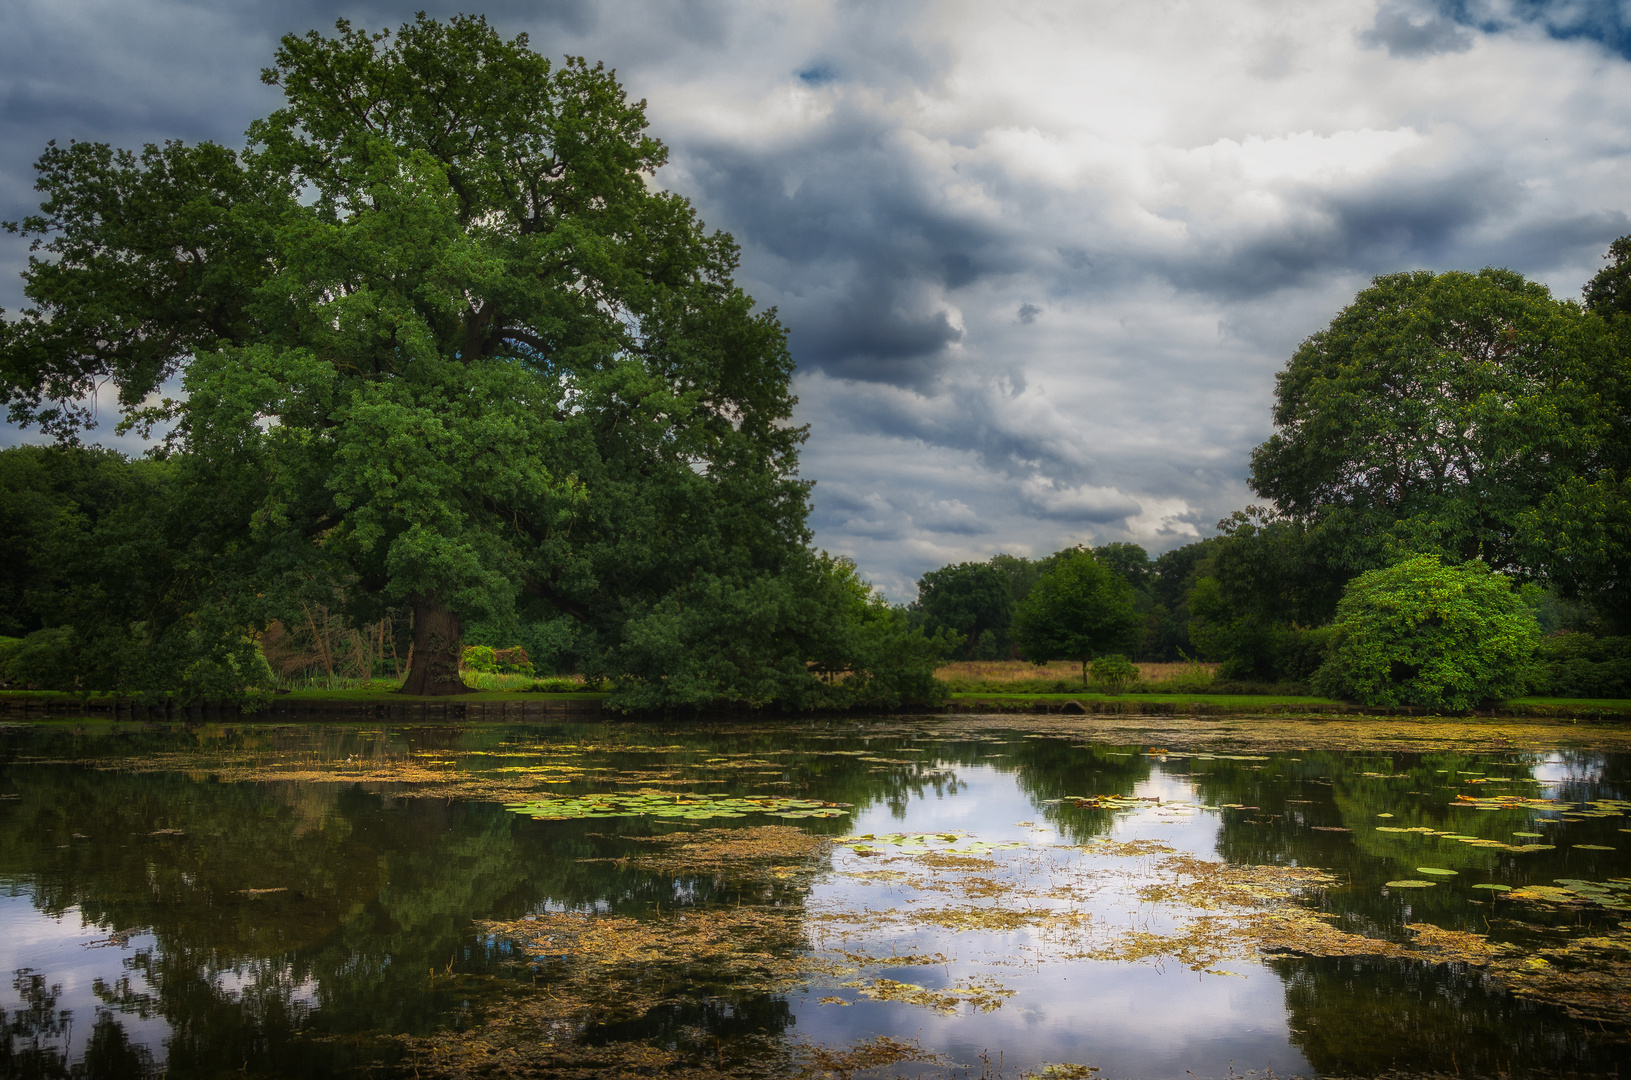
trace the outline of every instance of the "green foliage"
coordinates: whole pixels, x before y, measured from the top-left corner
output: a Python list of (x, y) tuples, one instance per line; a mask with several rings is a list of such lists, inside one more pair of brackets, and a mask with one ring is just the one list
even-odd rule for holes
[(1315, 683), (1322, 693), (1358, 700), (1365, 705), (1466, 709), (1486, 700), (1514, 697), (1523, 691), (1527, 663), (1534, 652), (1537, 634), (1533, 616), (1508, 581), (1481, 563), (1447, 565), (1436, 555), (1420, 555), (1359, 576), (1346, 590), (1332, 628), (1327, 659), (1316, 675)]
[(63, 691), (80, 689), (80, 675), (76, 661), (73, 630), (69, 627), (54, 627), (34, 631), (22, 639), (6, 650), (0, 672), (8, 685), (18, 688)]
[(1276, 380), (1275, 434), (1253, 453), (1251, 485), (1293, 519), (1318, 525), (1349, 572), (1375, 568), (1410, 552), (1431, 551), (1508, 570), (1524, 564), (1515, 537), (1521, 516), (1586, 464), (1608, 432), (1609, 415), (1596, 388), (1619, 364), (1602, 323), (1510, 271), (1487, 269), (1474, 274), (1415, 272), (1379, 277), (1324, 329), (1306, 340)]
[(1085, 685), (1089, 660), (1103, 653), (1132, 651), (1137, 644), (1142, 622), (1135, 608), (1133, 589), (1120, 575), (1100, 564), (1088, 550), (1074, 549), (1057, 554), (1053, 568), (1042, 574), (1014, 615), (1014, 636), (1026, 658), (1038, 662), (1060, 659), (1080, 660)]
[(512, 674), (530, 676), (534, 674), (534, 669), (523, 647), (499, 649), (484, 645), (465, 645), (461, 659), (461, 670), (489, 674)]
[(1019, 556), (997, 553), (988, 560), (991, 566), (1002, 572), (1007, 581), (1011, 603), (1016, 606), (1025, 599), (1041, 572), (1038, 562)]
[(1583, 633), (1562, 632), (1540, 638), (1529, 677), (1529, 693), (1541, 696), (1573, 698), (1623, 699), (1631, 697), (1631, 636), (1600, 637)]
[(1009, 575), (990, 563), (959, 563), (926, 573), (918, 582), (919, 595), (912, 608), (921, 614), (926, 628), (931, 632), (950, 630), (962, 639), (960, 653), (972, 660), (983, 635), (992, 635), (987, 652), (999, 653), (1008, 637), (1014, 602), (1011, 598)]
[(868, 706), (893, 707), (907, 703), (933, 704), (944, 696), (932, 673), (957, 639), (950, 633), (929, 634), (914, 625), (904, 609), (893, 607), (871, 591), (849, 560), (812, 554), (783, 574), (750, 579), (717, 576), (692, 582), (683, 592), (632, 617), (617, 648), (596, 661), (613, 683), (612, 705), (632, 709), (701, 707), (729, 697), (754, 705), (775, 704), (791, 708)]
[(1142, 546), (1128, 542), (1117, 542), (1092, 548), (1096, 560), (1123, 578), (1137, 592), (1144, 592), (1150, 585), (1154, 570), (1146, 551)]
[[(249, 621), (290, 618), (302, 602), (322, 604), (361, 625), (394, 604), (413, 608), (415, 658), (407, 690), (455, 692), (462, 624), (549, 624), (554, 613), (576, 621), (561, 658), (624, 684), (643, 682), (638, 700), (666, 706), (713, 698), (763, 701), (810, 681), (785, 640), (750, 631), (789, 625), (807, 569), (807, 486), (794, 476), (803, 429), (790, 424), (792, 364), (781, 325), (733, 284), (737, 250), (728, 236), (705, 232), (688, 203), (649, 184), (667, 154), (609, 71), (573, 58), (558, 66), (471, 16), (440, 22), (421, 16), (390, 36), (340, 26), (335, 36), (285, 37), (264, 80), (283, 89), (286, 106), (251, 127), (246, 151), (171, 143), (132, 154), (89, 143), (48, 150), (39, 163), (42, 210), (15, 227), (46, 253), (24, 276), (34, 309), (0, 328), (0, 381), (14, 417), (70, 438), (90, 419), (69, 402), (104, 382), (116, 387), (129, 424), (179, 418), (176, 480), (212, 494), (214, 519), (240, 528), (214, 538), (228, 558), (206, 580)], [(180, 372), (187, 400), (144, 409), (150, 392)], [(733, 617), (746, 618), (724, 657), (716, 652)]]
[(4, 535), (17, 559), (7, 569), (19, 617), (55, 642), (50, 652), (31, 659), (24, 683), (114, 692), (150, 699), (174, 696), (185, 703), (204, 699), (249, 702), (274, 685), (243, 612), (253, 599), (242, 594), (244, 552), (229, 542), (237, 527), (230, 519), (230, 500), (184, 482), (184, 466), (172, 461), (128, 461), (116, 453), (73, 446), (19, 447), (0, 452), (0, 480), (18, 503), (41, 511), (32, 525)]
[(1103, 687), (1110, 693), (1120, 693), (1139, 679), (1139, 668), (1120, 653), (1099, 656), (1092, 662), (1091, 673), (1093, 681)]
[(1583, 288), (1583, 300), (1587, 310), (1606, 319), (1616, 315), (1631, 315), (1631, 234), (1614, 240), (1604, 257), (1609, 264), (1602, 269)]
[(1547, 569), (1549, 578), (1567, 598), (1582, 597), (1597, 605), (1620, 629), (1631, 629), (1631, 473), (1606, 468), (1591, 478), (1572, 476), (1522, 516), (1519, 536), (1534, 563)]

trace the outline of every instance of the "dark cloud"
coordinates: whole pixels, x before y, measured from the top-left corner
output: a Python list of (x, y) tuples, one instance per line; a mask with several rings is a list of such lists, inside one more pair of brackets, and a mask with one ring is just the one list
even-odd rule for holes
[(1463, 52), (1472, 47), (1475, 35), (1450, 17), (1436, 10), (1412, 3), (1384, 0), (1377, 12), (1373, 25), (1360, 33), (1359, 40), (1367, 46), (1385, 48), (1393, 57), (1420, 57), (1449, 52)]
[[(1037, 19), (1025, 1), (985, 7), (827, 0), (768, 6), (724, 0), (495, 0), (481, 6), (503, 34), (527, 31), (536, 50), (605, 60), (651, 109), (653, 132), (672, 148), (659, 182), (692, 198), (707, 223), (737, 236), (745, 287), (787, 323), (797, 364), (817, 543), (850, 556), (901, 599), (925, 569), (1002, 550), (1041, 555), (1076, 542), (1134, 539), (1156, 551), (1188, 541), (1252, 498), (1243, 481), (1250, 449), (1266, 436), (1274, 371), (1375, 273), (1506, 265), (1574, 294), (1612, 238), (1631, 230), (1624, 192), (1631, 165), (1631, 83), (1623, 9), (1607, 0), (1386, 0), (1342, 25), (1245, 0), (1192, 7), (1181, 19), (1131, 5), (1067, 5)], [(37, 203), (29, 166), (49, 138), (100, 139), (129, 147), (170, 137), (239, 143), (245, 126), (279, 101), (257, 78), (283, 33), (329, 29), (341, 14), (370, 29), (401, 23), (413, 10), (379, 2), (246, 4), (197, 0), (11, 0), (0, 45), (0, 220), (21, 217)], [(16, 308), (24, 246), (0, 236), (0, 307)], [(425, 5), (440, 18), (463, 5)]]

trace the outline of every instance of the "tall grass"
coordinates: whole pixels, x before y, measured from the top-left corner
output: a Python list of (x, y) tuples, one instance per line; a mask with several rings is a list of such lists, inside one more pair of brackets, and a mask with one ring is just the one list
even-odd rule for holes
[[(1041, 665), (1009, 660), (1005, 661), (966, 661), (949, 664), (937, 670), (937, 677), (947, 682), (954, 693), (1066, 693), (1077, 692), (1100, 693), (1110, 691), (1091, 682), (1083, 686), (1080, 663), (1059, 661)], [(1212, 693), (1218, 664), (1193, 662), (1167, 663), (1146, 662), (1137, 664), (1140, 676), (1138, 681), (1123, 689), (1122, 693)]]

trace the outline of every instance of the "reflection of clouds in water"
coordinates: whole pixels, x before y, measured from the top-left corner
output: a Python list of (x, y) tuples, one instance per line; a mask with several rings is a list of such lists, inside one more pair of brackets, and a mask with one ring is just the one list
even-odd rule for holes
[(1188, 803), (1190, 812), (1183, 815), (1174, 807), (1158, 807), (1132, 814), (1118, 814), (1112, 837), (1121, 841), (1136, 839), (1157, 839), (1177, 849), (1208, 858), (1219, 857), (1220, 820), (1215, 811), (1199, 808), (1200, 799), (1197, 787), (1186, 778), (1172, 776), (1163, 771), (1167, 766), (1159, 765), (1149, 778), (1139, 782), (1134, 789), (1135, 796), (1160, 798), (1163, 803)]
[(1594, 784), (1601, 781), (1604, 767), (1603, 756), (1595, 754), (1553, 754), (1536, 764), (1532, 776), (1546, 787), (1575, 784)]
[[(155, 993), (139, 970), (125, 966), (125, 961), (140, 952), (154, 950), (157, 941), (150, 935), (133, 935), (124, 944), (107, 943), (108, 928), (86, 923), (75, 906), (56, 917), (35, 908), (33, 896), (26, 890), (14, 896), (0, 896), (0, 973), (6, 977), (0, 987), (0, 1009), (8, 1018), (25, 1005), (15, 986), (17, 972), (25, 968), (43, 977), (46, 988), (56, 992), (55, 1011), (72, 1011), (65, 1042), (53, 1044), (72, 1061), (80, 1061), (90, 1040), (98, 1010), (107, 1008), (95, 991), (98, 983), (111, 988), (128, 976), (132, 995)], [(113, 1014), (132, 1045), (145, 1047), (162, 1062), (164, 1045), (171, 1033), (170, 1025), (158, 1015), (143, 1017), (131, 1012)]]
[(287, 965), (278, 962), (260, 961), (249, 964), (242, 964), (214, 973), (214, 984), (226, 998), (243, 1001), (246, 996), (259, 996), (272, 988), (280, 1000), (295, 1008), (312, 1009), (319, 1004), (320, 983), (310, 975), (297, 983), (291, 981)]
[[(977, 876), (1016, 882), (1015, 894), (994, 899), (916, 889), (909, 879), (933, 880), (898, 848), (883, 847), (879, 856), (861, 857), (841, 846), (833, 852), (834, 875), (815, 883), (806, 902), (814, 912), (898, 911), (901, 920), (859, 930), (840, 947), (878, 955), (945, 954), (946, 964), (889, 969), (884, 976), (934, 989), (947, 989), (972, 978), (990, 977), (1017, 993), (997, 1010), (944, 1016), (901, 1003), (861, 1002), (853, 1009), (818, 1003), (834, 989), (817, 986), (792, 998), (800, 1036), (817, 1043), (842, 1044), (882, 1031), (911, 1030), (921, 1043), (965, 1065), (1001, 1048), (1010, 1067), (1035, 1068), (1044, 1060), (1094, 1064), (1106, 1075), (1209, 1075), (1214, 1061), (1293, 1074), (1312, 1070), (1292, 1043), (1281, 981), (1255, 962), (1225, 963), (1219, 969), (1241, 977), (1198, 975), (1177, 964), (1111, 963), (1062, 959), (1062, 943), (1040, 925), (1007, 931), (945, 930), (912, 918), (911, 911), (991, 905), (999, 910), (1090, 911), (1089, 934), (1135, 928), (1163, 934), (1176, 930), (1177, 912), (1157, 910), (1136, 895), (1150, 881), (1148, 859), (1110, 858), (1059, 845), (1055, 830), (1046, 826), (1044, 803), (1021, 790), (1014, 774), (987, 765), (958, 768), (961, 789), (938, 797), (926, 791), (897, 808), (873, 807), (857, 816), (851, 834), (964, 832), (988, 843), (1027, 842), (1030, 848), (993, 853), (991, 870)], [(1115, 812), (1111, 838), (1152, 840), (1207, 858), (1216, 857), (1218, 816), (1195, 805), (1196, 789), (1187, 779), (1157, 772), (1136, 784), (1135, 795), (1163, 800), (1144, 809)], [(1182, 1018), (1182, 1025), (1163, 1026), (1160, 1040), (1151, 1040), (1151, 1003), (1159, 1001), (1162, 1015)], [(1049, 888), (1075, 882), (1075, 891), (1062, 895)], [(1075, 794), (1090, 795), (1096, 786), (1086, 779)]]

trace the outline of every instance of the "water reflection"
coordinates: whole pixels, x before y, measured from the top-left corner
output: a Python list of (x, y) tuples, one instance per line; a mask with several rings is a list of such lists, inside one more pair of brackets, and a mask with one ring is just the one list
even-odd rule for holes
[[(1009, 1070), (1073, 1061), (1128, 1076), (1226, 1075), (1229, 1068), (1370, 1075), (1395, 1070), (1504, 1074), (1607, 1073), (1625, 1047), (1610, 1025), (1567, 1018), (1556, 1004), (1513, 996), (1476, 965), (1366, 956), (1225, 959), (1195, 972), (1170, 957), (1121, 962), (1097, 958), (1128, 935), (1180, 934), (1194, 910), (1151, 899), (1163, 851), (1244, 866), (1326, 869), (1331, 882), (1310, 900), (1340, 932), (1409, 943), (1416, 923), (1522, 944), (1568, 924), (1587, 936), (1619, 926), (1613, 898), (1535, 910), (1471, 886), (1606, 882), (1629, 873), (1622, 807), (1631, 755), (1597, 750), (1344, 750), (1111, 741), (996, 726), (876, 722), (708, 728), (577, 727), (440, 729), (28, 726), (0, 733), (0, 965), (9, 977), (0, 1072), (23, 1076), (427, 1071), (415, 1039), (481, 1032), (544, 992), (599, 986), (484, 926), (571, 911), (649, 922), (689, 911), (775, 912), (777, 954), (840, 949), (871, 958), (941, 959), (786, 980), (748, 979), (714, 954), (680, 973), (653, 961), (571, 1034), (577, 1048), (659, 1048), (667, 1065), (746, 1073), (821, 1066), (808, 1047), (851, 1047), (879, 1036), (916, 1041), (930, 1060), (892, 1067), (932, 1074), (1000, 1053)], [(853, 804), (848, 817), (783, 821), (813, 834), (885, 839), (837, 846), (805, 870), (749, 874), (654, 861), (647, 838), (716, 825), (627, 818), (539, 822), (504, 810), (504, 802), (544, 793), (645, 790), (794, 796)], [(1385, 886), (1425, 868), (1445, 875), (1413, 892)]]

